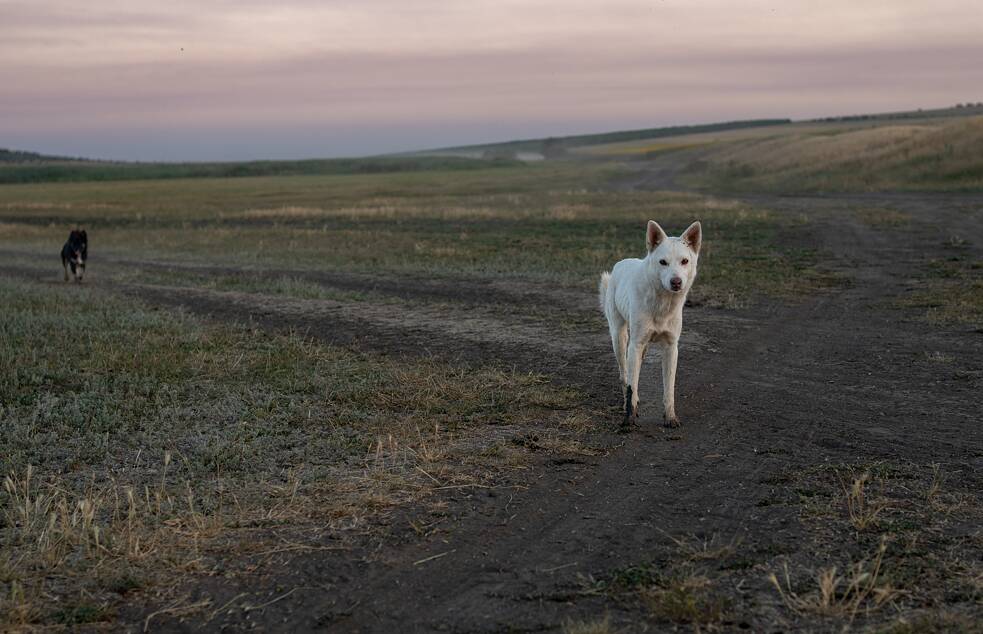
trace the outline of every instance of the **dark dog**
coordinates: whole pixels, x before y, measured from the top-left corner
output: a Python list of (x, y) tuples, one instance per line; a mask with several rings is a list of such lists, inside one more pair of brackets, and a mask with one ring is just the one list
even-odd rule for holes
[(64, 280), (69, 282), (69, 267), (76, 282), (81, 282), (85, 269), (85, 264), (87, 257), (87, 236), (85, 230), (72, 230), (67, 241), (63, 247), (61, 255), (64, 271)]

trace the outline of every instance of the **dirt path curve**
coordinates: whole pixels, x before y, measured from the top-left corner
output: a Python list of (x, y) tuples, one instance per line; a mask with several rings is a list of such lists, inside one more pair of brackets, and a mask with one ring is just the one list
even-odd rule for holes
[[(684, 358), (681, 401), (687, 422), (678, 437), (658, 429), (656, 416), (643, 416), (641, 432), (627, 436), (623, 445), (601, 461), (543, 468), (529, 489), (508, 499), (469, 497), (470, 512), (457, 525), (436, 537), (388, 550), (329, 595), (296, 606), (287, 621), (298, 627), (312, 627), (311, 610), (336, 631), (533, 631), (552, 628), (573, 614), (597, 614), (618, 609), (582, 593), (583, 577), (666, 557), (674, 545), (667, 536), (740, 536), (753, 559), (798, 542), (798, 519), (788, 508), (756, 505), (771, 493), (770, 476), (791, 465), (883, 458), (978, 463), (980, 446), (966, 446), (966, 432), (974, 428), (979, 413), (972, 401), (973, 385), (942, 377), (923, 358), (932, 349), (960, 355), (978, 371), (983, 337), (932, 333), (919, 324), (898, 323), (898, 314), (878, 305), (897, 291), (896, 271), (904, 249), (855, 223), (842, 228), (842, 241), (829, 245), (859, 273), (856, 286), (802, 303), (757, 313), (752, 323), (723, 329), (714, 339), (725, 339), (718, 354), (699, 350)], [(775, 598), (760, 573), (742, 589), (757, 607), (744, 613), (742, 624), (757, 629), (783, 622)], [(652, 367), (642, 400), (657, 411)]]

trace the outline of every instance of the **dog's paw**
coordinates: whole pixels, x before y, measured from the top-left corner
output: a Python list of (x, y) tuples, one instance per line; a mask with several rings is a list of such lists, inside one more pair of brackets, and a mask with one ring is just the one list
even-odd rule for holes
[(639, 412), (637, 404), (633, 409), (629, 406), (625, 408), (623, 421), (621, 426), (623, 430), (629, 430), (638, 426)]
[(623, 418), (621, 425), (622, 428), (631, 428), (635, 423), (635, 418), (630, 412), (626, 411)]
[(618, 429), (618, 432), (623, 434), (630, 433), (639, 428), (638, 417), (636, 416), (631, 416), (626, 414), (621, 424)]
[(665, 427), (670, 428), (676, 428), (680, 427), (681, 423), (678, 417), (674, 416), (670, 417), (666, 416), (664, 423)]

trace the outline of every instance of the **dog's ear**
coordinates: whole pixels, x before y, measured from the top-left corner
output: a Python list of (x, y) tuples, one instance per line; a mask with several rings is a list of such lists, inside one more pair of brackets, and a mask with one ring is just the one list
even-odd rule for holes
[(666, 240), (667, 236), (661, 227), (655, 221), (651, 220), (647, 223), (646, 241), (647, 249), (650, 252), (659, 246), (662, 242)]
[(702, 229), (699, 221), (695, 221), (688, 227), (681, 237), (682, 239), (694, 252), (699, 253), (702, 242)]

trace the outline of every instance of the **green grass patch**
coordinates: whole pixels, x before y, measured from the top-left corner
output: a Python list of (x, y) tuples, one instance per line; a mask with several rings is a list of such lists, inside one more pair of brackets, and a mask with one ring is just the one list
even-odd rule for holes
[(704, 577), (694, 576), (668, 578), (662, 585), (647, 588), (643, 592), (643, 602), (648, 608), (651, 614), (658, 619), (697, 626), (713, 624), (722, 621), (728, 603), (722, 597), (716, 596), (709, 590), (710, 581)]
[(728, 603), (726, 599), (715, 591), (709, 578), (700, 571), (709, 561), (696, 565), (687, 554), (681, 558), (664, 562), (630, 566), (615, 570), (593, 587), (592, 592), (601, 592), (620, 601), (636, 602), (643, 606), (649, 618), (657, 622), (671, 622), (699, 626), (719, 623), (724, 617)]
[(897, 301), (900, 306), (921, 311), (922, 318), (929, 322), (944, 325), (967, 325), (983, 329), (983, 262), (963, 254), (951, 256), (944, 260), (935, 260), (927, 264), (925, 275), (916, 281), (916, 285), (909, 289), (908, 293)]

